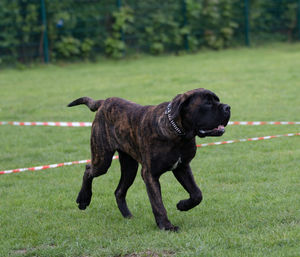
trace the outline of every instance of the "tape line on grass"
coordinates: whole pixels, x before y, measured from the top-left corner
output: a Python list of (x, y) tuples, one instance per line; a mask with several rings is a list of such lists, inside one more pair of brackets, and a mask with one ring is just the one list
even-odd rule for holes
[[(9, 121), (0, 121), (0, 125), (4, 125), (23, 126), (42, 126), (61, 127), (91, 127), (93, 123), (89, 122), (29, 122)], [(285, 121), (232, 121), (227, 124), (229, 125), (248, 125), (252, 126), (265, 125), (300, 125), (300, 122), (296, 121), (297, 122)]]
[[(88, 163), (91, 161), (89, 160), (83, 160), (79, 161), (67, 162), (62, 163), (47, 165), (34, 167), (26, 168), (22, 168), (10, 170), (6, 170), (0, 171), (0, 175), (4, 174), (21, 173), (19, 172), (30, 171), (44, 170), (47, 169), (54, 168), (71, 165)], [(221, 145), (235, 143), (240, 142), (257, 141), (270, 139), (284, 137), (300, 136), (300, 133), (288, 133), (290, 134), (276, 135), (272, 136), (256, 137), (244, 139), (232, 140), (209, 143), (208, 143), (197, 145), (197, 147), (203, 147), (217, 145)], [(118, 159), (118, 156), (114, 156), (113, 159)]]

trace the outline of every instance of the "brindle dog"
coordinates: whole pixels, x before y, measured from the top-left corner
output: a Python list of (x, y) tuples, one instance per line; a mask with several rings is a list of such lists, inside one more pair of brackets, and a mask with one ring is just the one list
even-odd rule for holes
[(160, 229), (177, 231), (178, 227), (171, 224), (167, 216), (166, 210), (163, 204), (159, 179), (164, 172), (171, 170), (179, 182), (189, 194), (189, 199), (178, 201), (177, 210), (186, 211), (198, 205), (202, 199), (202, 192), (196, 184), (189, 164), (196, 154), (196, 146), (195, 137), (220, 136), (225, 132), (224, 128), (228, 123), (230, 116), (230, 106), (220, 103), (219, 99), (213, 92), (203, 89), (196, 89), (178, 95), (170, 102), (165, 102), (155, 106), (142, 106), (123, 99), (114, 97), (95, 101), (87, 97), (79, 98), (68, 105), (69, 107), (84, 104), (88, 106), (91, 111), (97, 111), (92, 127), (91, 136), (91, 164), (86, 166), (83, 178), (82, 187), (77, 198), (78, 208), (84, 210), (90, 204), (92, 193), (92, 182), (94, 178), (106, 173), (111, 164), (114, 153), (118, 151), (121, 170), (121, 177), (115, 193), (118, 208), (124, 217), (128, 218), (132, 216), (127, 206), (126, 195), (128, 189), (134, 181), (138, 168), (138, 162), (142, 165), (141, 173), (146, 186), (152, 209), (157, 224)]

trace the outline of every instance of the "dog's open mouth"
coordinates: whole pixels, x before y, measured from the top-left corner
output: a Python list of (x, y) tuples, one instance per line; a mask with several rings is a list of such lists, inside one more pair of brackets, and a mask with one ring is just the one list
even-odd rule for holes
[(218, 127), (211, 130), (199, 130), (198, 132), (198, 136), (201, 137), (205, 137), (210, 136), (214, 137), (221, 136), (225, 133), (225, 126), (223, 125), (219, 125)]

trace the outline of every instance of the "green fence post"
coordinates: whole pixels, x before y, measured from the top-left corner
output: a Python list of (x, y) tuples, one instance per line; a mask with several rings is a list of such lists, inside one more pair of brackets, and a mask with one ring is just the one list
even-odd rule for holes
[(120, 8), (122, 7), (122, 1), (121, 0), (117, 0), (117, 7)]
[[(124, 32), (122, 28), (120, 32), (121, 34), (121, 40), (124, 44), (125, 46), (125, 41)], [(117, 0), (117, 6), (119, 10), (120, 10), (120, 9), (122, 6), (122, 0)], [(125, 54), (125, 48), (123, 51), (123, 57)]]
[(43, 48), (44, 62), (47, 63), (49, 62), (49, 52), (48, 43), (47, 26), (46, 12), (45, 1), (43, 0), (41, 0), (41, 9), (43, 29)]
[(249, 0), (245, 0), (244, 3), (245, 7), (244, 8), (245, 24), (245, 42), (246, 46), (250, 46), (249, 33), (250, 28), (249, 23)]
[[(182, 7), (183, 23), (183, 27), (187, 26), (188, 21), (187, 20), (187, 9), (186, 0), (182, 0)], [(187, 50), (189, 50), (188, 35), (186, 34), (184, 34), (184, 46), (185, 50), (189, 51)]]
[(298, 18), (297, 16), (298, 24), (298, 38), (300, 41), (300, 0), (298, 0)]

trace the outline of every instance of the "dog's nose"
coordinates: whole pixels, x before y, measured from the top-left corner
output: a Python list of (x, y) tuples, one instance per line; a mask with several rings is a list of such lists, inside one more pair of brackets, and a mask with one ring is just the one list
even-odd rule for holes
[(223, 110), (224, 112), (229, 113), (231, 108), (229, 105), (225, 104), (224, 103)]

